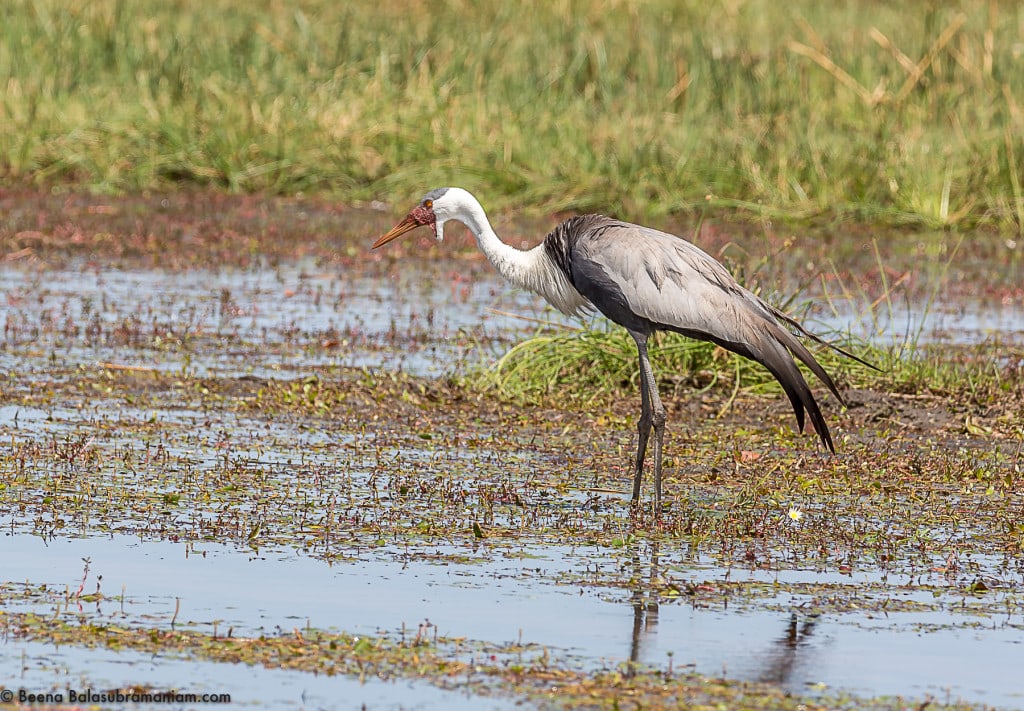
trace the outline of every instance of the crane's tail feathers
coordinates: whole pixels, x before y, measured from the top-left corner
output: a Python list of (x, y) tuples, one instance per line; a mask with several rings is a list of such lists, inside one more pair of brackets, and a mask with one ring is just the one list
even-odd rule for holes
[(842, 402), (833, 382), (797, 340), (797, 347), (807, 355), (807, 360), (788, 343), (779, 338), (773, 348), (765, 349), (757, 360), (763, 364), (775, 377), (783, 387), (793, 407), (799, 430), (804, 431), (804, 415), (806, 411), (820, 439), (830, 452), (835, 453), (835, 448), (826, 422), (810, 388), (790, 354), (793, 351), (829, 388)]
[(834, 382), (830, 376), (801, 342), (790, 332), (778, 325), (768, 322), (768, 328), (770, 335), (774, 339), (808, 367), (821, 382), (825, 384), (842, 405), (846, 406), (845, 401)]
[(805, 414), (808, 414), (822, 443), (834, 454), (835, 449), (828, 427), (808, 384), (794, 359), (799, 359), (823, 382), (842, 405), (846, 404), (833, 380), (796, 336), (767, 314), (756, 322), (747, 324), (742, 338), (728, 339), (708, 332), (668, 326), (661, 326), (689, 337), (710, 341), (744, 357), (751, 359), (767, 368), (781, 385), (792, 405), (800, 432), (804, 430)]
[(782, 321), (799, 332), (799, 334), (812, 340), (844, 356), (878, 372), (883, 372), (882, 369), (873, 364), (809, 331), (800, 323), (788, 315), (769, 305), (769, 308), (773, 316)]
[(704, 335), (702, 337), (761, 364), (770, 371), (783, 388), (793, 408), (799, 431), (804, 430), (806, 412), (823, 444), (834, 454), (835, 448), (828, 427), (812, 392), (791, 353), (805, 363), (829, 388), (842, 401), (836, 387), (828, 375), (803, 346), (790, 332), (775, 323), (765, 320), (766, 329), (757, 334), (751, 334), (751, 343), (725, 340)]

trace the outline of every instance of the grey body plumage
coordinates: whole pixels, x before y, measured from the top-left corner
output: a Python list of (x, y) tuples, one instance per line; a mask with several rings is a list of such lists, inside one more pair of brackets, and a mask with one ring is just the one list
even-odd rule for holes
[[(544, 247), (553, 262), (565, 272), (573, 286), (605, 316), (625, 328), (636, 341), (640, 357), (643, 408), (639, 425), (640, 447), (637, 455), (635, 488), (638, 495), (645, 446), (653, 426), (655, 433), (655, 458), (659, 460), (665, 416), (647, 354), (646, 341), (656, 331), (673, 331), (695, 339), (709, 341), (762, 364), (777, 378), (789, 398), (802, 431), (806, 410), (823, 445), (835, 452), (829, 429), (811, 390), (793, 358), (800, 358), (842, 403), (836, 384), (801, 343), (783, 324), (798, 324), (739, 284), (719, 262), (689, 242), (668, 233), (598, 215), (584, 215), (564, 221), (545, 238)], [(656, 479), (656, 498), (659, 494), (660, 482)], [(661, 466), (655, 461), (656, 478)]]

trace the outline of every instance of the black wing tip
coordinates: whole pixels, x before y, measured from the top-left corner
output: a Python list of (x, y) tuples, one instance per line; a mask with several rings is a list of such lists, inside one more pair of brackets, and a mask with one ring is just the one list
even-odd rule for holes
[[(776, 376), (790, 400), (797, 422), (799, 432), (803, 434), (805, 427), (805, 411), (814, 427), (816, 433), (824, 445), (833, 455), (836, 451), (829, 428), (811, 390), (793, 362), (793, 377), (792, 381), (785, 380), (769, 368)], [(842, 397), (835, 393), (840, 402), (845, 406)]]
[[(831, 454), (836, 454), (834, 443), (829, 428), (812, 393), (808, 389), (805, 394), (806, 400), (801, 404), (807, 409), (810, 419), (815, 431), (823, 445), (828, 449)], [(801, 411), (797, 417), (800, 432), (804, 432), (804, 419)]]
[(812, 412), (812, 420), (817, 434), (822, 442), (832, 455), (836, 454), (836, 449), (834, 444), (828, 427), (819, 411), (816, 416)]
[(812, 336), (813, 339), (826, 346), (843, 356), (856, 362), (877, 372), (882, 373), (887, 372), (885, 369), (881, 368), (866, 360), (838, 346), (823, 339), (818, 340)]

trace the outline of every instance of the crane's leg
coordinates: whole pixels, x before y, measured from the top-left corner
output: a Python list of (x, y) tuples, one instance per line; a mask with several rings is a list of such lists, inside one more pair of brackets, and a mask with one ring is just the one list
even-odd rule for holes
[(635, 506), (639, 504), (645, 456), (653, 418), (651, 408), (649, 392), (645, 371), (642, 365), (640, 370), (642, 411), (638, 423), (639, 439), (635, 462), (634, 483), (632, 495), (632, 504)]
[(649, 359), (646, 345), (647, 335), (630, 332), (638, 347), (640, 371), (642, 410), (638, 426), (639, 438), (632, 501), (634, 505), (639, 503), (644, 461), (652, 427), (655, 434), (654, 451), (655, 483), (655, 513), (659, 512), (661, 505), (662, 477), (662, 452), (666, 415), (665, 410), (660, 398)]

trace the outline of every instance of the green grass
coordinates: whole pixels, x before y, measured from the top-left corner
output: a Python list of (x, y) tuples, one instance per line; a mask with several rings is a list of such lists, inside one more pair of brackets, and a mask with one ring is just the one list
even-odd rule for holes
[(978, 226), (1019, 233), (1024, 214), (1019, 160), (1024, 154), (1024, 58), (1019, 47), (1024, 10), (1013, 4), (969, 0), (957, 9), (938, 3), (780, 3), (616, 2), (540, 3), (525, 10), (505, 2), (372, 3), (115, 0), (9, 0), (0, 29), (0, 178), (8, 182), (73, 183), (104, 191), (128, 191), (194, 183), (239, 191), (328, 192), (343, 200), (384, 199), (401, 202), (439, 184), (458, 183), (480, 192), (488, 205), (546, 210), (597, 209), (637, 217), (711, 208), (790, 218), (853, 218), (892, 224)]
[[(468, 374), (470, 388), (489, 390), (519, 403), (568, 402), (584, 407), (639, 392), (637, 354), (634, 340), (622, 329), (603, 321), (598, 327), (538, 335), (516, 345), (491, 368)], [(1021, 369), (1012, 362), (1021, 352), (997, 342), (951, 348), (947, 345), (879, 345), (834, 334), (834, 342), (878, 367), (876, 371), (824, 347), (812, 348), (815, 357), (843, 388), (860, 388), (894, 393), (950, 395), (972, 402), (993, 402), (1021, 389)], [(730, 353), (710, 343), (692, 340), (672, 333), (660, 333), (652, 338), (651, 357), (662, 394), (692, 394), (694, 390), (715, 389), (722, 393), (780, 394), (782, 389), (766, 369), (752, 361)]]

